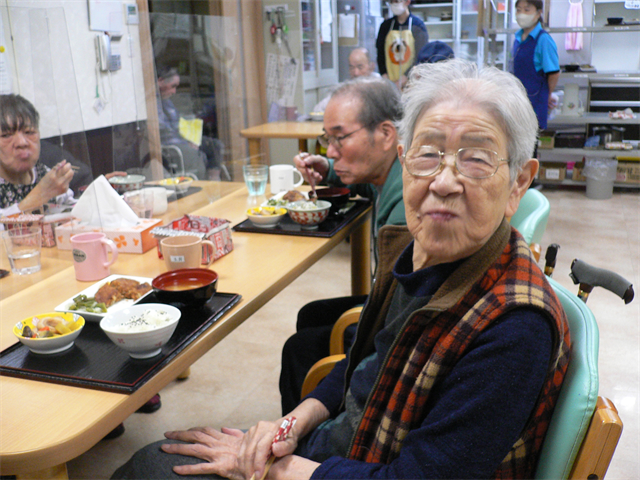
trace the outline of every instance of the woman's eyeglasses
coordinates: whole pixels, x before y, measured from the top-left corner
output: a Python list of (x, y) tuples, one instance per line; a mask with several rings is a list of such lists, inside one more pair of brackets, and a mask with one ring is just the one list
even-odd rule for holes
[(366, 127), (363, 126), (345, 135), (339, 136), (328, 135), (326, 132), (324, 134), (317, 137), (317, 140), (323, 148), (327, 148), (331, 145), (338, 149), (342, 148), (342, 141), (359, 131)]
[[(489, 178), (495, 174), (502, 162), (508, 162), (508, 160), (499, 158), (498, 153), (489, 149), (479, 148), (461, 148), (455, 154), (451, 153), (455, 158), (455, 168), (462, 175), (470, 178), (479, 179)], [(404, 162), (408, 172), (414, 176), (423, 177), (433, 176), (440, 172), (444, 167), (444, 158), (447, 153), (441, 152), (435, 147), (430, 145), (424, 145), (412, 148), (407, 151), (404, 156)]]

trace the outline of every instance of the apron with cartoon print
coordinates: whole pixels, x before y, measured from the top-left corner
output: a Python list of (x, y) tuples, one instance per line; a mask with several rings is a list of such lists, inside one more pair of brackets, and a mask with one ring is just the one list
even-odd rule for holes
[(414, 63), (416, 57), (414, 37), (411, 30), (412, 26), (412, 20), (409, 16), (409, 24), (407, 29), (401, 30), (394, 30), (395, 24), (395, 19), (385, 39), (385, 58), (388, 78), (394, 82), (398, 81)]

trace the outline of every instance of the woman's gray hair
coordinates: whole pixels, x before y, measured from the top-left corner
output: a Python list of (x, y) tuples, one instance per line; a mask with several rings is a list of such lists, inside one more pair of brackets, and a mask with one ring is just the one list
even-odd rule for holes
[(331, 99), (341, 96), (357, 97), (361, 100), (362, 104), (357, 120), (361, 125), (371, 132), (380, 124), (385, 121), (390, 121), (396, 124), (402, 117), (402, 110), (400, 93), (393, 83), (385, 79), (374, 77), (358, 77), (341, 83), (332, 93)]
[(474, 106), (483, 109), (496, 120), (506, 135), (511, 180), (514, 181), (526, 161), (532, 157), (537, 140), (538, 122), (532, 106), (520, 81), (513, 75), (493, 67), (478, 68), (476, 64), (460, 59), (454, 59), (434, 64), (421, 64), (413, 67), (408, 85), (405, 89), (402, 98), (405, 115), (399, 125), (400, 137), (407, 151), (410, 147), (416, 124), (426, 111), (443, 102), (454, 102), (460, 106)]
[(0, 131), (4, 133), (12, 133), (29, 128), (39, 129), (39, 115), (33, 104), (23, 97), (15, 94), (7, 94), (5, 95), (0, 95)]

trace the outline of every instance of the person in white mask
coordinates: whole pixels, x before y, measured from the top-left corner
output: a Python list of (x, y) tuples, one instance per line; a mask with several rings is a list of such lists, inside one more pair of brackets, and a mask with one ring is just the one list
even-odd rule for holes
[(543, 0), (517, 0), (516, 5), (516, 20), (521, 29), (516, 33), (512, 57), (512, 73), (523, 83), (538, 119), (539, 129), (545, 129), (547, 125), (547, 117), (548, 109), (555, 107), (555, 101), (551, 95), (555, 89), (560, 75), (557, 47), (551, 36), (543, 29), (541, 20), (543, 5)]
[(376, 42), (378, 68), (381, 75), (395, 83), (402, 90), (407, 80), (408, 72), (415, 63), (418, 52), (428, 43), (428, 34), (426, 26), (421, 19), (410, 12), (409, 7), (411, 0), (388, 0), (389, 8), (393, 15), (381, 24)]

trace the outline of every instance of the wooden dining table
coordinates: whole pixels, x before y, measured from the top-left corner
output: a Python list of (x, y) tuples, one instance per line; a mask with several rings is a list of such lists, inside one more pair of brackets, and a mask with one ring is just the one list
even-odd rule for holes
[[(240, 232), (232, 232), (234, 250), (209, 266), (219, 274), (218, 291), (239, 294), (242, 299), (219, 320), (207, 329), (134, 393), (124, 394), (10, 376), (0, 375), (0, 471), (2, 475), (15, 475), (19, 478), (67, 478), (66, 462), (87, 451), (155, 394), (184, 371), (301, 274), (346, 238), (351, 237), (352, 264), (351, 269), (353, 294), (368, 293), (370, 285), (370, 265), (369, 244), (371, 214), (368, 208), (330, 238)], [(76, 281), (70, 250), (43, 249), (41, 271), (30, 275), (10, 275), (0, 280), (0, 350), (4, 350), (18, 342), (12, 331), (13, 324), (27, 317), (52, 310), (59, 304), (93, 283)], [(166, 221), (188, 213), (228, 219), (233, 226), (246, 219), (248, 194), (244, 184), (227, 182), (194, 182), (201, 191), (169, 204), (169, 209), (161, 218)], [(111, 268), (111, 273), (152, 278), (165, 271), (165, 265), (154, 248), (143, 254), (120, 254)], [(6, 252), (1, 251), (0, 268), (7, 268)], [(38, 415), (44, 408), (51, 414)]]
[(323, 122), (313, 121), (280, 121), (267, 123), (247, 128), (240, 131), (240, 135), (248, 139), (250, 156), (251, 160), (260, 158), (261, 148), (261, 141), (264, 139), (297, 139), (299, 144), (299, 151), (308, 152), (308, 140), (316, 138), (324, 133), (323, 126)]

